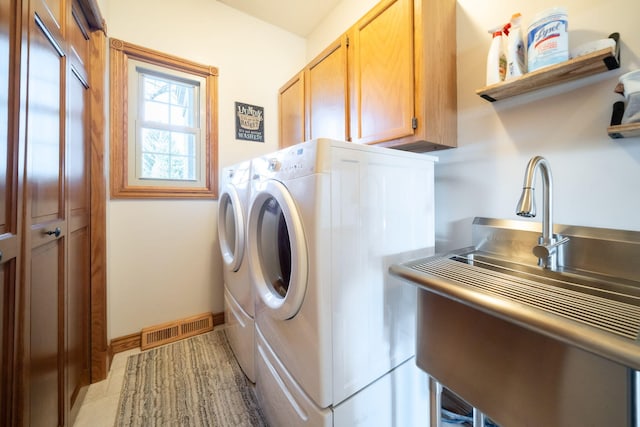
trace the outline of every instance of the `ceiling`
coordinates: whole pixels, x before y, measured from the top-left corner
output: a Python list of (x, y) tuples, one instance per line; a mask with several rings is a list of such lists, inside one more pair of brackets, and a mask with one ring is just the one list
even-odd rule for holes
[(217, 0), (222, 3), (264, 21), (272, 24), (302, 37), (306, 38), (315, 28), (336, 6), (342, 0)]

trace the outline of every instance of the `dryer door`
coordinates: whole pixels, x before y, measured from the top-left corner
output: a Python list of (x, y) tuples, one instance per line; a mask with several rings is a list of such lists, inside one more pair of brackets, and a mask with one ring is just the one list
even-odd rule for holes
[(241, 201), (237, 190), (234, 185), (228, 184), (223, 189), (219, 198), (218, 211), (218, 225), (219, 241), (224, 264), (226, 268), (234, 272), (238, 271), (241, 265), (244, 253), (245, 231), (245, 221)]
[(249, 212), (248, 227), (248, 250), (251, 274), (257, 294), (269, 309), (272, 316), (283, 320), (291, 318), (299, 311), (307, 287), (308, 264), (307, 248), (301, 219), (293, 198), (287, 189), (280, 181), (269, 180), (259, 185), (258, 191), (253, 197)]

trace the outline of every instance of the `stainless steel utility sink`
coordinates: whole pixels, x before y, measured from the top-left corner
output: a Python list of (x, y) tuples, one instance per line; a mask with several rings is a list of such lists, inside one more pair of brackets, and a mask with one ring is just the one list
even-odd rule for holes
[(553, 232), (570, 238), (559, 257), (557, 272), (541, 268), (531, 251), (540, 233), (539, 223), (476, 218), (473, 225), (473, 246), (441, 255), (392, 266), (390, 272), (417, 285), (419, 289), (417, 363), (426, 372), (504, 426), (534, 425), (557, 426), (613, 425), (630, 426), (639, 421), (636, 385), (640, 380), (636, 371), (640, 369), (640, 232), (557, 225)]

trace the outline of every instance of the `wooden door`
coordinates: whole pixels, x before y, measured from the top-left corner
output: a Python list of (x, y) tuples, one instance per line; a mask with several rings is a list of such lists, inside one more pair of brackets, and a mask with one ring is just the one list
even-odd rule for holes
[(349, 140), (348, 123), (349, 123), (348, 104), (347, 59), (347, 37), (343, 36), (327, 48), (313, 61), (306, 68), (306, 83), (307, 91), (306, 95), (307, 107), (307, 139), (324, 138), (330, 138), (340, 140)]
[(414, 79), (413, 0), (387, 0), (382, 2), (361, 19), (351, 30), (350, 58), (352, 74), (350, 80), (352, 90), (351, 99), (351, 137), (353, 142), (362, 143), (373, 143), (391, 140), (413, 135), (414, 129), (414, 107), (415, 85)]
[(62, 13), (43, 14), (56, 8), (48, 8), (39, 1), (31, 1), (28, 26), (28, 83), (26, 141), (25, 226), (27, 243), (25, 277), (25, 345), (28, 358), (25, 416), (31, 426), (56, 426), (65, 424), (64, 389), (65, 385), (64, 366), (64, 312), (66, 271), (67, 260), (65, 247), (68, 243), (68, 228), (66, 219), (65, 144), (64, 96), (65, 68), (64, 45), (59, 36)]
[(14, 419), (15, 390), (16, 348), (15, 341), (16, 335), (17, 293), (19, 278), (19, 249), (21, 240), (19, 211), (21, 202), (20, 194), (21, 182), (18, 166), (22, 158), (17, 136), (17, 115), (15, 109), (18, 93), (16, 65), (19, 57), (16, 47), (17, 2), (13, 0), (0, 0), (0, 218), (0, 425), (7, 426), (15, 424)]
[(68, 214), (68, 262), (66, 294), (66, 338), (65, 345), (67, 380), (65, 400), (69, 413), (69, 422), (74, 419), (80, 405), (76, 405), (84, 386), (89, 385), (90, 371), (90, 202), (90, 152), (88, 131), (88, 104), (89, 88), (87, 71), (89, 58), (89, 31), (83, 16), (74, 2), (68, 21), (67, 31), (69, 46), (68, 61), (66, 109), (67, 113), (67, 148), (66, 158)]
[(279, 147), (284, 148), (302, 142), (306, 139), (305, 128), (305, 104), (304, 100), (305, 92), (304, 72), (300, 72), (280, 89), (279, 94), (279, 129), (280, 133), (279, 138)]

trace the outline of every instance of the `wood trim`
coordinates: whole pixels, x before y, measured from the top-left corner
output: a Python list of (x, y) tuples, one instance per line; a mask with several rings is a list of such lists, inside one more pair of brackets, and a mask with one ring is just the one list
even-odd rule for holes
[(213, 316), (213, 323), (214, 327), (217, 326), (224, 324), (225, 322), (224, 312), (220, 312), (218, 313), (214, 313)]
[[(137, 348), (140, 348), (142, 344), (142, 332), (139, 332), (115, 338), (110, 341), (109, 352), (111, 358), (118, 353)], [(224, 324), (224, 312), (217, 313), (213, 313), (213, 327)]]
[(121, 52), (128, 57), (157, 64), (171, 68), (177, 71), (187, 72), (204, 77), (213, 76), (218, 76), (218, 68), (211, 66), (202, 64), (185, 59), (179, 58), (175, 56), (162, 52), (123, 41), (115, 38), (110, 38), (110, 48)]
[(0, 338), (4, 339), (3, 348), (4, 354), (0, 355), (3, 364), (0, 368), (4, 373), (1, 396), (3, 401), (0, 405), (0, 424), (13, 425), (21, 425), (23, 414), (21, 409), (24, 401), (20, 391), (24, 381), (23, 334), (22, 329), (24, 313), (22, 279), (23, 275), (22, 264), (24, 256), (22, 249), (24, 238), (22, 208), (23, 203), (25, 152), (24, 135), (24, 122), (21, 118), (21, 107), (26, 105), (25, 87), (21, 79), (26, 73), (26, 67), (22, 67), (21, 58), (24, 53), (22, 39), (25, 30), (22, 23), (23, 4), (21, 0), (8, 2), (10, 11), (2, 20), (9, 23), (6, 44), (9, 48), (8, 58), (7, 125), (7, 171), (3, 171), (3, 178), (10, 178), (5, 184), (7, 193), (11, 195), (6, 208), (9, 215), (4, 219), (8, 226), (0, 230), (4, 238), (0, 245), (4, 251), (3, 263), (0, 267), (0, 273), (5, 275), (3, 282), (10, 286), (3, 290), (5, 307), (0, 306), (0, 315), (5, 316), (1, 322), (4, 330), (0, 332)]
[(105, 31), (105, 23), (96, 0), (76, 0), (82, 11), (92, 31)]
[(106, 204), (107, 200), (106, 187), (104, 117), (105, 85), (104, 71), (106, 62), (106, 36), (101, 32), (92, 32), (90, 38), (90, 61), (88, 74), (90, 87), (89, 113), (90, 119), (90, 150), (91, 224), (90, 228), (91, 238), (90, 305), (91, 367), (90, 382), (95, 382), (106, 379), (109, 368), (109, 362), (107, 340), (107, 283), (106, 270), (107, 266), (106, 249)]
[(141, 348), (141, 333), (136, 333), (112, 339), (110, 345), (110, 352), (112, 356), (118, 353), (137, 348)]
[[(218, 185), (217, 166), (218, 150), (217, 83), (218, 69), (212, 66), (204, 65), (112, 38), (110, 42), (110, 179), (111, 198), (164, 198), (176, 198), (187, 199), (202, 198), (213, 199), (217, 198)], [(128, 117), (128, 83), (128, 58), (196, 75), (206, 79), (207, 89), (207, 111), (205, 137), (206, 145), (206, 166), (205, 187), (195, 188), (160, 186), (140, 186), (128, 184)]]

